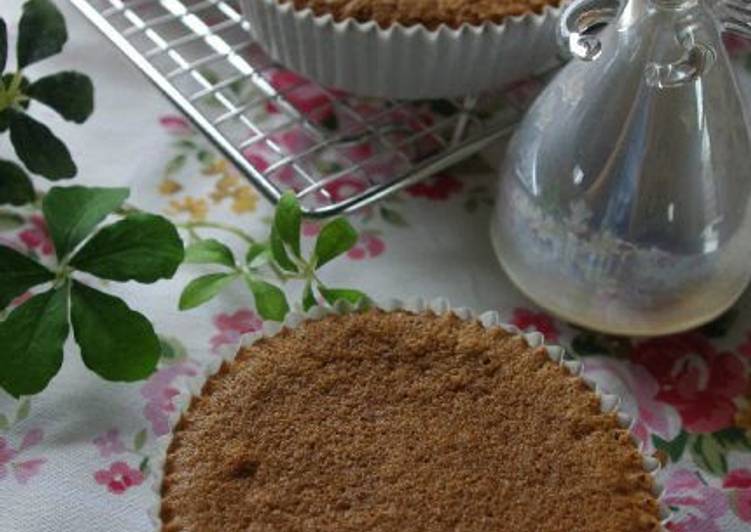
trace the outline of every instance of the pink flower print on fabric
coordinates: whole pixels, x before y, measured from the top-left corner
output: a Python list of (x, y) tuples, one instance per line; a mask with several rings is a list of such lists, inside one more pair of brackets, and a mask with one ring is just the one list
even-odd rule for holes
[(213, 321), (218, 332), (210, 340), (213, 353), (218, 354), (222, 346), (237, 344), (243, 334), (256, 331), (261, 329), (263, 323), (260, 317), (254, 312), (249, 309), (241, 309), (232, 314), (221, 313), (214, 316)]
[(362, 260), (370, 258), (375, 258), (383, 254), (386, 248), (384, 241), (377, 235), (370, 233), (362, 233), (356, 245), (348, 251), (347, 256), (353, 260)]
[(32, 478), (40, 473), (42, 465), (48, 460), (42, 457), (25, 460), (19, 459), (23, 453), (40, 443), (43, 439), (43, 433), (42, 429), (35, 428), (25, 433), (20, 446), (17, 450), (11, 448), (7, 440), (0, 436), (0, 481), (9, 476), (9, 470), (18, 484), (24, 485)]
[(681, 430), (681, 419), (676, 409), (670, 405), (656, 399), (660, 389), (654, 377), (643, 367), (629, 362), (606, 357), (585, 357), (583, 367), (584, 375), (596, 381), (609, 393), (616, 394), (621, 400), (620, 409), (634, 418), (633, 434), (644, 444), (646, 452), (654, 451), (651, 435), (656, 435), (668, 442), (677, 437)]
[(673, 472), (665, 484), (664, 504), (674, 510), (668, 528), (671, 532), (722, 532), (717, 520), (725, 515), (728, 509), (726, 497), (722, 490), (705, 484), (695, 473), (685, 469), (680, 469)]
[(176, 136), (190, 136), (193, 132), (190, 122), (185, 118), (179, 115), (165, 115), (159, 118), (160, 123), (167, 133)]
[(732, 490), (730, 494), (731, 502), (736, 514), (742, 521), (751, 523), (751, 470), (747, 469), (736, 469), (729, 472), (723, 482), (723, 487)]
[(32, 215), (29, 219), (32, 227), (19, 232), (18, 237), (29, 250), (35, 250), (45, 256), (51, 255), (54, 250), (53, 244), (45, 221), (40, 215)]
[(632, 361), (645, 367), (652, 375), (660, 386), (660, 390), (656, 398), (674, 406), (681, 415), (684, 427), (689, 433), (710, 433), (732, 426), (737, 408), (733, 400), (747, 389), (748, 377), (743, 361), (731, 352), (721, 352), (705, 337), (699, 333), (691, 332), (677, 335), (651, 339), (635, 345), (631, 354)]
[(94, 479), (97, 484), (105, 486), (110, 493), (120, 495), (132, 487), (140, 485), (144, 479), (142, 472), (137, 469), (132, 468), (126, 463), (122, 461), (118, 461), (111, 464), (109, 469), (105, 469), (99, 470), (94, 473)]
[(179, 390), (172, 385), (179, 376), (196, 376), (197, 372), (190, 362), (180, 362), (163, 368), (151, 376), (147, 382), (141, 387), (140, 393), (147, 401), (142, 412), (151, 425), (153, 433), (157, 436), (166, 434), (170, 431), (169, 417), (176, 409), (174, 402), (174, 397), (180, 394)]
[(117, 429), (111, 429), (105, 433), (96, 437), (92, 440), (98, 449), (101, 456), (107, 458), (114, 454), (119, 454), (125, 452), (126, 448), (121, 440)]

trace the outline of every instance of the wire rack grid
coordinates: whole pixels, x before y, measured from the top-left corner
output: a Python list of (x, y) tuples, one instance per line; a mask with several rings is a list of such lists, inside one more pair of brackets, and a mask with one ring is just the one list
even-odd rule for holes
[(318, 85), (274, 64), (252, 39), (249, 23), (233, 0), (69, 0), (143, 72), (205, 134), (268, 199), (275, 203), (287, 189), (295, 191), (307, 215), (321, 217), (353, 211), (433, 174), (473, 154), (511, 131), (527, 104), (502, 93), (454, 100), (408, 102), (360, 98)]

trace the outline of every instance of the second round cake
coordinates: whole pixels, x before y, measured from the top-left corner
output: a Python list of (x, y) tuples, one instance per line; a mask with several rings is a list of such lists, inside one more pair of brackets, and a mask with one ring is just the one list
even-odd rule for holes
[(179, 422), (165, 464), (160, 517), (165, 531), (408, 530), (451, 531), (659, 531), (659, 513), (650, 475), (643, 468), (642, 457), (613, 413), (601, 413), (598, 398), (581, 380), (550, 360), (544, 348), (530, 348), (522, 337), (449, 315), (372, 311), (314, 320), (253, 344), (211, 378)]

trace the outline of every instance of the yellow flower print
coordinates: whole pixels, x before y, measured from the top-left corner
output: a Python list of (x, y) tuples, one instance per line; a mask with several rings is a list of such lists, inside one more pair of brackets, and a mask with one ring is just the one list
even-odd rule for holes
[(250, 186), (245, 186), (235, 189), (232, 195), (233, 201), (231, 208), (236, 214), (240, 214), (252, 212), (256, 210), (259, 198), (257, 193)]
[(172, 195), (182, 190), (182, 185), (173, 179), (166, 178), (161, 181), (159, 188), (159, 194), (166, 196)]
[(214, 188), (210, 196), (214, 203), (219, 203), (228, 198), (232, 199), (231, 209), (235, 214), (242, 214), (256, 211), (259, 195), (249, 186), (243, 183), (239, 176), (227, 167), (222, 178), (217, 181)]
[(203, 167), (201, 171), (202, 175), (211, 176), (220, 174), (227, 175), (229, 166), (227, 160), (219, 158), (213, 162)]
[(187, 213), (192, 221), (201, 221), (205, 219), (208, 212), (208, 204), (206, 200), (201, 198), (195, 198), (190, 196), (186, 196), (181, 200), (171, 200), (169, 206), (172, 214)]

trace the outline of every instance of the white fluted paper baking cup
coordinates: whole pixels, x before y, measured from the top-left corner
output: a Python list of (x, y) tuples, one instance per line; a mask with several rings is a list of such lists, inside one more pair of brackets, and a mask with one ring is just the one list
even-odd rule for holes
[[(614, 395), (605, 393), (592, 381), (581, 375), (582, 364), (566, 356), (565, 350), (559, 346), (545, 344), (543, 335), (537, 332), (523, 333), (517, 327), (501, 322), (498, 312), (492, 311), (478, 314), (469, 309), (452, 307), (446, 299), (440, 298), (427, 302), (419, 297), (406, 301), (392, 299), (376, 305), (380, 309), (388, 312), (401, 310), (418, 314), (431, 312), (440, 315), (451, 313), (463, 320), (477, 320), (486, 328), (502, 328), (508, 332), (522, 336), (531, 348), (543, 346), (551, 360), (566, 368), (572, 375), (580, 377), (599, 397), (602, 412), (616, 412), (620, 426), (630, 429), (632, 438), (642, 455), (644, 470), (653, 478), (654, 494), (661, 501), (663, 489), (657, 477), (661, 467), (659, 460), (645, 451), (643, 446), (633, 434), (634, 418), (619, 410), (620, 398)], [(239, 343), (239, 348), (233, 352), (215, 359), (205, 367), (201, 375), (190, 381), (187, 389), (180, 394), (176, 400), (177, 407), (170, 420), (170, 426), (174, 427), (189, 407), (193, 398), (200, 396), (207, 379), (217, 373), (223, 364), (233, 360), (241, 348), (247, 348), (264, 338), (272, 337), (285, 329), (293, 329), (310, 320), (319, 320), (331, 315), (358, 312), (362, 310), (340, 300), (333, 308), (315, 307), (306, 312), (290, 312), (283, 323), (265, 321), (261, 330), (243, 335)], [(157, 502), (149, 508), (149, 516), (156, 530), (161, 532), (161, 490), (167, 451), (172, 439), (172, 430), (169, 435), (160, 438), (151, 462), (154, 475), (152, 490)], [(669, 520), (669, 509), (660, 501), (663, 531)]]
[(242, 0), (243, 10), (250, 23), (252, 33), (271, 58), (288, 68), (323, 85), (365, 96), (406, 99), (440, 98), (475, 94), (505, 85), (546, 69), (555, 63), (557, 54), (555, 31), (561, 9), (547, 6), (541, 12), (506, 18), (502, 23), (465, 24), (455, 29), (445, 25), (433, 30), (421, 25), (404, 26), (397, 23), (383, 29), (374, 21), (363, 23), (350, 18), (337, 22), (331, 14), (318, 16), (309, 8), (297, 10), (293, 3), (276, 0)]

